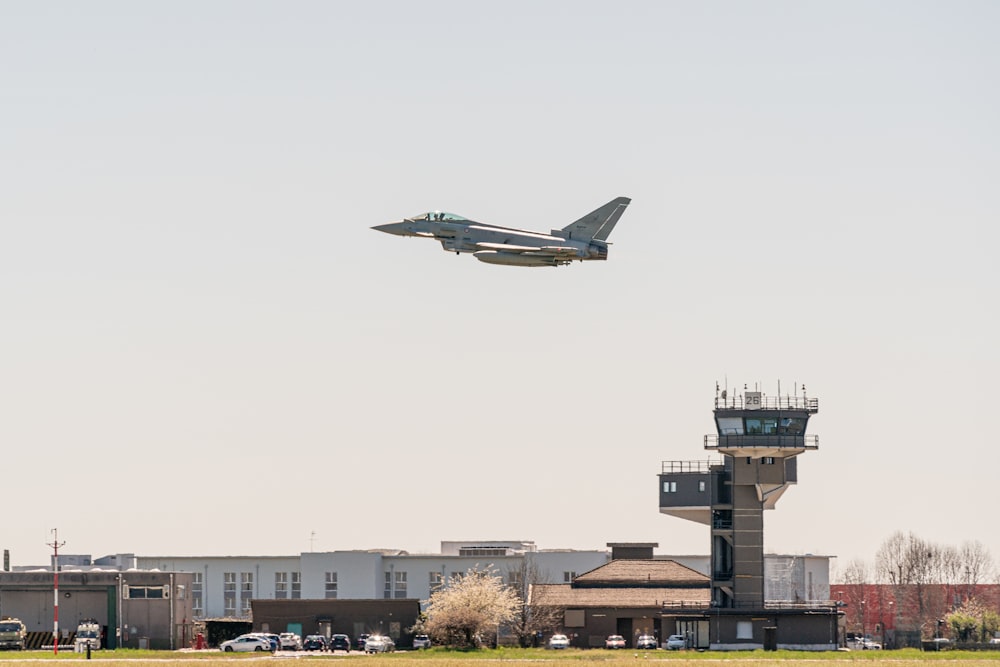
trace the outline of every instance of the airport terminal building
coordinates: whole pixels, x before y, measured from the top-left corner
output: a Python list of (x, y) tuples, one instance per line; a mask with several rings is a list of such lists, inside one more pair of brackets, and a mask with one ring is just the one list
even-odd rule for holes
[[(605, 550), (538, 549), (532, 541), (475, 540), (442, 542), (439, 554), (420, 554), (391, 549), (309, 552), (288, 556), (142, 556), (118, 554), (95, 559), (85, 555), (60, 555), (61, 627), (68, 634), (82, 618), (95, 617), (105, 626), (105, 647), (180, 648), (192, 640), (195, 621), (230, 622), (260, 629), (265, 622), (273, 633), (287, 630), (266, 611), (281, 605), (283, 618), (296, 609), (292, 631), (319, 632), (345, 621), (351, 631), (358, 624), (393, 627), (402, 615), (394, 606), (408, 601), (407, 616), (429, 598), (433, 590), (473, 568), (490, 568), (512, 585), (529, 569), (534, 573), (534, 584), (564, 586), (567, 591), (589, 586), (588, 574), (618, 560), (672, 561), (707, 577), (710, 569), (709, 555), (653, 555), (654, 544), (608, 544)], [(42, 642), (52, 635), (52, 565), (17, 567), (11, 572), (0, 572), (0, 614), (21, 618)], [(799, 601), (829, 598), (829, 556), (765, 555), (765, 593), (769, 600)], [(652, 594), (653, 606), (635, 603), (616, 612), (622, 619), (659, 614), (664, 597)], [(590, 591), (588, 604), (615, 607), (615, 591)], [(570, 622), (579, 617), (579, 610), (572, 610)]]

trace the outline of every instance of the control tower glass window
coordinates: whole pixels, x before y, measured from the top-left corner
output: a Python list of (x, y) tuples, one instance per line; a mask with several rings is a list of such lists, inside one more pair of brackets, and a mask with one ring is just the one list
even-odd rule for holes
[(744, 435), (744, 430), (742, 418), (736, 417), (719, 417), (717, 420), (720, 435)]
[(801, 435), (805, 432), (806, 420), (801, 418), (781, 418), (779, 426), (779, 434), (792, 435)]
[(757, 418), (747, 418), (745, 421), (746, 434), (750, 435), (759, 434), (763, 432), (762, 420)]
[(763, 429), (763, 433), (772, 435), (777, 433), (777, 419), (771, 418), (766, 418), (762, 420)]

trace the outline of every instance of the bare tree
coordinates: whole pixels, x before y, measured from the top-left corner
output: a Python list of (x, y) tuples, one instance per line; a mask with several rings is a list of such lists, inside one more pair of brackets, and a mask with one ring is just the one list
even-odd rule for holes
[(906, 535), (897, 530), (879, 548), (876, 554), (876, 567), (880, 580), (892, 586), (897, 603), (897, 618), (902, 629), (909, 632), (910, 644), (925, 636), (931, 636), (936, 632), (938, 622), (948, 609), (949, 602), (938, 584), (946, 577), (946, 551), (939, 546), (920, 538), (911, 532)]
[(545, 604), (544, 595), (535, 585), (547, 582), (549, 578), (548, 573), (541, 570), (530, 554), (526, 554), (517, 567), (509, 569), (507, 573), (508, 585), (514, 590), (520, 601), (521, 605), (509, 626), (512, 633), (517, 639), (520, 646), (527, 647), (534, 645), (534, 641), (538, 634), (552, 631), (560, 627), (563, 615), (563, 609)]
[(965, 541), (959, 548), (958, 551), (962, 569), (961, 583), (966, 587), (965, 598), (970, 598), (974, 596), (976, 586), (980, 584), (993, 579), (996, 573), (996, 567), (992, 556), (988, 548), (978, 541)]
[(871, 581), (870, 568), (864, 560), (854, 559), (848, 563), (840, 574), (841, 582), (844, 586), (844, 599), (839, 601), (845, 606), (845, 618), (848, 628), (855, 632), (864, 632), (864, 610), (866, 603), (866, 587)]

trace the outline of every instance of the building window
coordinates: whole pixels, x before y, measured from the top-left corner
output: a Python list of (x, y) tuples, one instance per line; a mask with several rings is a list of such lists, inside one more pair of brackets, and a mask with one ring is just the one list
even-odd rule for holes
[(228, 616), (234, 616), (236, 612), (236, 572), (224, 572), (224, 613)]
[(301, 572), (291, 572), (291, 599), (301, 599)]
[(778, 432), (779, 434), (796, 435), (800, 435), (804, 433), (806, 420), (799, 418), (782, 418), (780, 422)]
[(563, 575), (564, 579), (564, 583), (571, 583), (575, 578), (577, 574), (575, 571), (564, 571)]
[(162, 599), (166, 597), (163, 586), (127, 586), (124, 597), (127, 599)]
[(275, 599), (288, 599), (288, 573), (284, 572), (275, 572)]
[(508, 555), (509, 551), (506, 547), (464, 547), (459, 549), (459, 555), (464, 556), (477, 557), (475, 556), (494, 557), (504, 556)]
[(753, 640), (753, 625), (751, 621), (738, 621), (736, 631), (737, 629), (736, 639), (746, 639)]
[(443, 573), (433, 571), (429, 573), (429, 589), (432, 593), (438, 590), (444, 585), (444, 577)]
[(765, 465), (774, 465), (775, 461), (775, 457), (762, 457), (761, 462)]
[(706, 489), (706, 482), (703, 480), (699, 480), (698, 485), (698, 491), (703, 493)]
[(250, 600), (253, 598), (254, 592), (253, 588), (254, 580), (252, 572), (240, 572), (240, 609), (242, 615), (247, 615), (250, 610)]
[(193, 614), (200, 617), (203, 613), (203, 573), (197, 572), (199, 573), (193, 573), (193, 577), (191, 589), (192, 605)]
[(395, 584), (394, 597), (397, 599), (405, 599), (407, 596), (407, 573), (405, 572), (395, 571)]
[(663, 493), (675, 493), (677, 490), (677, 481), (663, 481)]
[(336, 599), (338, 592), (337, 572), (325, 572), (325, 598), (330, 599)]
[(521, 571), (513, 570), (515, 571), (508, 571), (507, 576), (507, 585), (515, 589), (520, 589), (522, 584), (522, 575)]

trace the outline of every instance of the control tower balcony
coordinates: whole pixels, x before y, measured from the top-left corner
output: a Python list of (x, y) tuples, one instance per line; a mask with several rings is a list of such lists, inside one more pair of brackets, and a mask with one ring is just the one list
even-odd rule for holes
[(666, 514), (708, 525), (712, 524), (712, 507), (730, 503), (730, 485), (723, 483), (726, 474), (724, 462), (720, 460), (703, 460), (701, 461), (662, 461), (659, 478), (660, 486), (660, 512)]
[(713, 450), (722, 454), (739, 457), (744, 456), (753, 458), (772, 457), (778, 457), (783, 458), (793, 456), (808, 451), (818, 449), (818, 436), (802, 434), (793, 435), (789, 434), (739, 434), (735, 433), (726, 435), (714, 434), (704, 435), (704, 449)]

